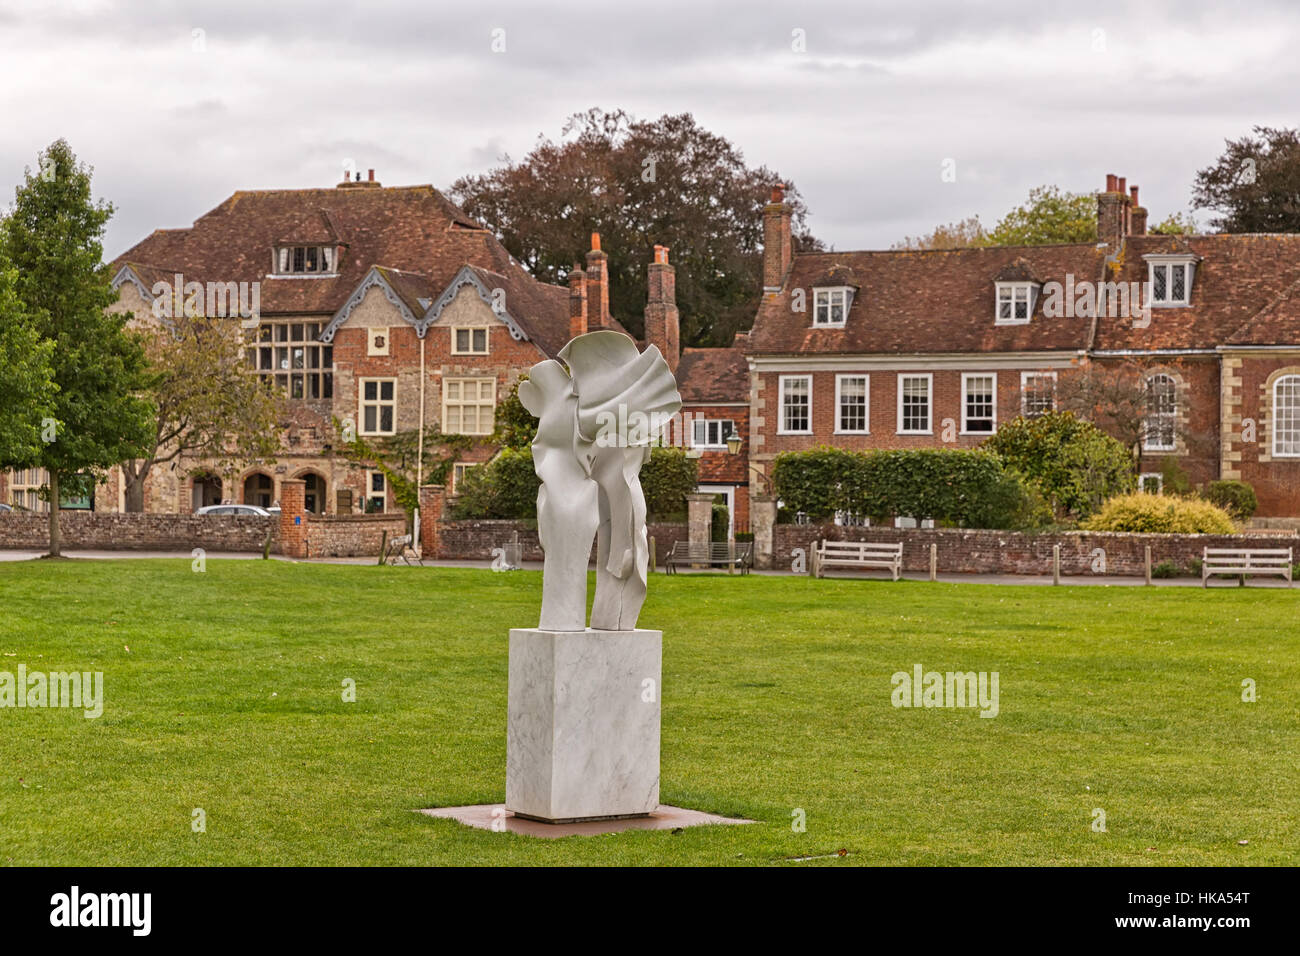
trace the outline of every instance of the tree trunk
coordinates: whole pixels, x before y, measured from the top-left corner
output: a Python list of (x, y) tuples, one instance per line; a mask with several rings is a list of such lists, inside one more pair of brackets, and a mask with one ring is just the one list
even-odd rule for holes
[(144, 509), (144, 497), (145, 479), (148, 472), (148, 466), (142, 466), (130, 472), (124, 465), (122, 472), (125, 483), (125, 510), (129, 513), (142, 513)]
[(49, 523), (49, 548), (48, 557), (61, 557), (61, 548), (59, 518), (59, 485), (58, 474), (53, 471), (49, 471), (48, 490), (50, 500)]

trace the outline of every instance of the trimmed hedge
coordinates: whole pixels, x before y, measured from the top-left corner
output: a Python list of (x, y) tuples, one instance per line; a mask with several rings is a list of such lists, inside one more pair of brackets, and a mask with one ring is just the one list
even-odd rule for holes
[(978, 450), (934, 449), (898, 451), (851, 451), (822, 446), (811, 451), (782, 453), (773, 460), (772, 486), (787, 512), (804, 512), (814, 520), (830, 518), (837, 510), (868, 516), (877, 523), (896, 516), (931, 518), (941, 523), (974, 528), (1029, 528), (1041, 526), (1050, 518), (1042, 501), (1016, 472), (1007, 468), (995, 454)]
[(1231, 534), (1237, 530), (1229, 514), (1209, 501), (1141, 493), (1113, 497), (1105, 503), (1100, 512), (1081, 525), (1084, 530), (1138, 533)]

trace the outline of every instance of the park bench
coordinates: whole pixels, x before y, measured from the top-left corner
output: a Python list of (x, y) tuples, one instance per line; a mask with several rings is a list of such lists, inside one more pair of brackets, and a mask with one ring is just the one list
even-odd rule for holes
[(739, 568), (742, 574), (747, 573), (752, 566), (752, 542), (729, 542), (693, 543), (677, 541), (673, 545), (665, 561), (665, 573), (675, 573), (677, 567), (700, 565), (711, 567), (717, 566)]
[(422, 564), (422, 559), (414, 548), (412, 535), (407, 534), (391, 538), (387, 543), (384, 556), (385, 563), (396, 564), (399, 559), (409, 565)]
[(816, 576), (821, 577), (826, 567), (864, 568), (878, 568), (890, 571), (894, 581), (900, 580), (902, 568), (902, 543), (887, 544), (879, 543), (822, 540), (814, 549)]
[(1202, 565), (1203, 587), (1208, 587), (1209, 576), (1217, 574), (1240, 576), (1239, 584), (1244, 586), (1245, 575), (1261, 575), (1270, 574), (1284, 576), (1291, 586), (1292, 580), (1293, 549), (1216, 549), (1206, 547), (1203, 552)]

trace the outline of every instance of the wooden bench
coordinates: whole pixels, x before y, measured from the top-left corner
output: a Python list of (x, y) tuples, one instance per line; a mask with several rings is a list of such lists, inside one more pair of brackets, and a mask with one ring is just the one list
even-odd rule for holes
[(731, 544), (724, 542), (713, 542), (705, 544), (693, 544), (682, 541), (676, 541), (665, 559), (664, 569), (666, 574), (675, 573), (677, 567), (700, 565), (711, 567), (717, 566), (739, 568), (744, 575), (752, 566), (752, 542), (738, 542)]
[(386, 546), (384, 557), (385, 563), (396, 564), (398, 560), (402, 560), (408, 565), (418, 564), (422, 567), (422, 560), (414, 548), (412, 536), (408, 534), (395, 537), (389, 540)]
[(1203, 587), (1208, 587), (1209, 576), (1217, 574), (1236, 575), (1240, 577), (1239, 585), (1244, 586), (1245, 575), (1263, 575), (1270, 574), (1283, 576), (1292, 584), (1293, 549), (1215, 549), (1206, 547), (1203, 552), (1202, 565)]
[(890, 570), (894, 582), (900, 579), (902, 568), (902, 543), (889, 544), (822, 540), (814, 550), (816, 577), (822, 577), (825, 567), (876, 568)]

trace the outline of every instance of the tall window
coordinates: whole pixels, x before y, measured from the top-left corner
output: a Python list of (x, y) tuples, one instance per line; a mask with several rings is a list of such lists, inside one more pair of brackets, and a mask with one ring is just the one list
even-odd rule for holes
[(963, 403), (962, 431), (968, 433), (992, 433), (996, 428), (996, 384), (997, 378), (995, 373), (982, 373), (980, 374), (964, 374), (962, 378)]
[(337, 264), (334, 260), (335, 250), (330, 246), (285, 246), (279, 248), (277, 254), (277, 274), (334, 274)]
[(1175, 379), (1166, 374), (1156, 374), (1148, 378), (1146, 388), (1146, 416), (1144, 426), (1143, 449), (1149, 451), (1173, 451), (1176, 445), (1177, 399)]
[(694, 418), (692, 422), (692, 447), (699, 448), (725, 448), (727, 438), (736, 432), (734, 420)]
[(395, 433), (396, 404), (395, 399), (395, 379), (360, 379), (360, 435), (391, 435)]
[(1021, 377), (1021, 400), (1022, 416), (1032, 419), (1055, 410), (1056, 373), (1036, 373), (1022, 372)]
[(493, 431), (495, 392), (495, 379), (444, 379), (443, 430), (450, 434), (487, 435)]
[(997, 284), (997, 309), (995, 317), (996, 324), (1023, 324), (1030, 320), (1032, 305), (1032, 283), (1016, 283), (1006, 282)]
[(849, 290), (845, 288), (819, 288), (814, 290), (814, 324), (820, 326), (842, 326), (845, 322), (848, 305)]
[(927, 373), (920, 375), (898, 375), (898, 433), (903, 434), (929, 434), (931, 430), (931, 397), (932, 375)]
[(839, 375), (836, 380), (837, 394), (836, 406), (837, 410), (836, 431), (840, 433), (869, 433), (869, 414), (868, 409), (869, 381), (867, 375)]
[(780, 381), (780, 402), (781, 406), (780, 433), (811, 433), (811, 376), (781, 376)]
[(367, 475), (366, 495), (364, 501), (364, 513), (382, 513), (386, 512), (387, 492), (386, 476), (380, 471), (369, 471)]
[(48, 512), (49, 502), (41, 500), (40, 489), (48, 482), (47, 473), (42, 469), (27, 469), (10, 472), (10, 502), (14, 507), (34, 512)]
[(453, 354), (488, 354), (488, 328), (452, 328), (453, 340)]
[(322, 327), (319, 323), (288, 322), (263, 320), (256, 332), (256, 344), (247, 350), (248, 361), (257, 373), (275, 384), (286, 397), (297, 399), (329, 399), (333, 397), (332, 346), (317, 340)]
[(1277, 379), (1274, 384), (1273, 407), (1273, 455), (1280, 457), (1300, 457), (1300, 375), (1285, 375)]

